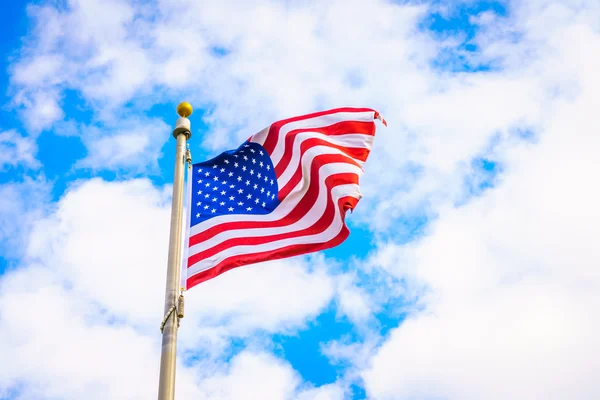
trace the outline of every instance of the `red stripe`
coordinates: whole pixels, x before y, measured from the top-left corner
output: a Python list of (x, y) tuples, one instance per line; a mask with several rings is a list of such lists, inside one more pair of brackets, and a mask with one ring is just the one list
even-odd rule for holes
[[(187, 279), (187, 288), (189, 289), (200, 283), (213, 278), (227, 271), (240, 266), (271, 260), (280, 259), (322, 250), (334, 247), (343, 242), (349, 236), (349, 230), (345, 223), (345, 215), (342, 213), (342, 228), (336, 236), (328, 241), (320, 243), (291, 245), (274, 250), (238, 256), (229, 257), (213, 267), (199, 273)], [(344, 197), (339, 199), (338, 204), (338, 208), (345, 210), (356, 206), (358, 200), (353, 197)]]
[(360, 113), (358, 112), (376, 111), (369, 108), (358, 108), (347, 107), (343, 108), (339, 108), (326, 111), (312, 113), (278, 121), (272, 124), (267, 135), (267, 137), (263, 145), (268, 154), (272, 154), (273, 150), (277, 145), (280, 128), (289, 123), (312, 118), (333, 114), (340, 112), (353, 112)]
[[(340, 150), (347, 159), (347, 162), (357, 166), (362, 170), (362, 166), (354, 160), (365, 162), (370, 152), (368, 148), (360, 147), (356, 148), (333, 144), (321, 138), (310, 138), (302, 142), (299, 149), (300, 157), (296, 166), (296, 170), (292, 178), (300, 171), (302, 171), (302, 161), (305, 153), (311, 148), (317, 146), (325, 146)], [(275, 169), (276, 177), (279, 179), (283, 174), (290, 160), (286, 160), (285, 165), (281, 169), (280, 166), (284, 163), (280, 163)], [(282, 199), (286, 197), (288, 193), (283, 193), (280, 191), (278, 195), (279, 199)], [(289, 186), (288, 182), (284, 188)], [(293, 185), (289, 190), (293, 189)], [(334, 155), (330, 153), (324, 153)]]
[[(293, 145), (295, 139), (298, 134), (306, 132), (313, 132), (323, 134), (329, 136), (338, 136), (346, 134), (361, 134), (373, 136), (375, 133), (375, 126), (374, 122), (367, 122), (345, 121), (324, 127), (313, 129), (301, 129), (290, 131), (285, 138), (285, 150), (279, 162), (275, 167), (277, 178), (281, 175), (291, 160), (292, 159)], [(332, 144), (327, 143), (326, 145), (337, 146)]]
[(337, 176), (333, 175), (326, 179), (327, 195), (326, 207), (323, 213), (317, 221), (312, 225), (301, 230), (293, 231), (287, 231), (266, 236), (248, 237), (235, 237), (224, 241), (201, 252), (191, 255), (188, 259), (188, 267), (204, 259), (212, 256), (231, 247), (242, 245), (258, 245), (280, 240), (296, 237), (319, 234), (326, 230), (333, 222), (335, 217), (335, 205), (333, 201), (331, 192), (332, 188), (338, 185), (347, 183)]
[[(290, 193), (302, 179), (303, 173), (302, 163), (299, 163), (298, 167), (294, 174), (285, 186), (279, 190), (278, 197), (281, 200), (287, 197)], [(340, 163), (346, 163), (351, 164), (356, 166), (362, 170), (362, 166), (350, 157), (345, 155), (339, 154), (324, 154), (316, 156), (313, 160), (313, 165), (317, 159), (324, 158), (330, 159), (329, 163), (339, 162)], [(311, 183), (312, 185), (312, 178)]]
[[(274, 221), (262, 221), (258, 220), (252, 221), (234, 221), (221, 223), (210, 227), (209, 228), (190, 237), (189, 242), (189, 247), (209, 239), (221, 232), (228, 230), (252, 228), (284, 226), (299, 219), (307, 213), (318, 198), (319, 190), (319, 170), (323, 165), (334, 162), (346, 162), (350, 159), (345, 156), (337, 154), (333, 155), (329, 154), (324, 154), (314, 158), (310, 171), (310, 185), (300, 201), (288, 215)], [(344, 183), (353, 183), (358, 184), (358, 178), (356, 174), (351, 173), (346, 174), (333, 174), (346, 177)]]

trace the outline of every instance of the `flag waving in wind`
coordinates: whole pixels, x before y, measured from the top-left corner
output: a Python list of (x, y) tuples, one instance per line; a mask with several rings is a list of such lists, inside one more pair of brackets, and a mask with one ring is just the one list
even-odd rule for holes
[(385, 122), (376, 111), (366, 108), (341, 108), (278, 121), (254, 135), (237, 149), (225, 152), (213, 159), (193, 165), (189, 178), (189, 233), (186, 239), (187, 251), (187, 289), (238, 266), (297, 255), (333, 247), (344, 241), (350, 233), (344, 222), (346, 210), (353, 210), (360, 198), (359, 183), (363, 165), (369, 155), (375, 132), (374, 120), (378, 118)]

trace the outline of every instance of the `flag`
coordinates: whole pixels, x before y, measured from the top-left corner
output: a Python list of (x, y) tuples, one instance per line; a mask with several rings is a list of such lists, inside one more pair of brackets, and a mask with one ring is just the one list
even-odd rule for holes
[(374, 138), (376, 117), (383, 120), (376, 111), (366, 108), (341, 108), (278, 121), (252, 136), (236, 150), (227, 151), (210, 160), (192, 165), (189, 175), (187, 253), (187, 276), (186, 285), (188, 289), (235, 267), (317, 251), (333, 247), (343, 242), (350, 233), (344, 221), (347, 210), (353, 210), (360, 198), (359, 181)]

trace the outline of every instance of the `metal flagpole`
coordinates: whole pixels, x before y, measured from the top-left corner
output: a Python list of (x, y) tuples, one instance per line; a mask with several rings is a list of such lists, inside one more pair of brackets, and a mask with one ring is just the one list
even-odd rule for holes
[(165, 299), (165, 316), (161, 324), (162, 338), (162, 344), (158, 400), (174, 400), (176, 363), (177, 332), (179, 324), (179, 319), (182, 315), (183, 310), (178, 310), (178, 303), (182, 309), (182, 298), (179, 291), (180, 279), (183, 212), (184, 173), (186, 158), (186, 142), (191, 136), (189, 117), (192, 113), (192, 107), (189, 103), (183, 102), (177, 106), (178, 119), (173, 134), (176, 139), (176, 152), (171, 214), (170, 234)]

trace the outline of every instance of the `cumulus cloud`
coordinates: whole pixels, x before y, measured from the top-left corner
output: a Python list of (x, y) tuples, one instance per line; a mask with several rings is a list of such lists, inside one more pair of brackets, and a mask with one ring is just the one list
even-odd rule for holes
[(28, 242), (28, 237), (32, 229), (33, 224), (50, 206), (48, 205), (51, 187), (50, 183), (41, 176), (37, 178), (25, 178), (20, 182), (8, 182), (0, 185), (0, 247), (4, 261), (16, 260), (25, 255)]
[[(541, 11), (542, 2), (533, 2), (527, 7), (514, 9), (521, 19), (533, 15), (530, 26), (519, 20), (515, 25), (523, 28), (523, 43), (512, 44), (513, 52), (503, 48), (506, 53), (517, 53), (540, 42), (544, 44), (521, 73), (533, 81), (535, 75), (540, 92), (563, 86), (565, 79), (573, 84), (570, 90), (553, 92), (548, 108), (536, 125), (534, 142), (506, 147), (495, 155), (506, 168), (496, 188), (461, 208), (445, 207), (422, 240), (401, 246), (385, 245), (375, 257), (382, 267), (394, 275), (406, 277), (430, 290), (421, 298), (426, 309), (414, 314), (392, 332), (362, 373), (369, 395), (379, 399), (414, 398), (512, 398), (535, 399), (558, 398), (593, 398), (599, 395), (597, 382), (592, 372), (600, 366), (600, 347), (594, 315), (599, 303), (600, 276), (597, 267), (600, 257), (593, 233), (600, 222), (600, 214), (597, 210), (600, 192), (592, 182), (600, 140), (592, 132), (596, 117), (594, 111), (599, 103), (597, 75), (589, 72), (600, 67), (600, 59), (576, 45), (585, 42), (591, 49), (600, 46), (600, 37), (589, 24), (585, 11), (568, 8), (558, 13), (571, 15), (549, 30), (539, 28), (556, 21), (557, 12), (566, 6), (554, 4)], [(570, 59), (567, 65), (558, 63), (558, 55)]]
[(30, 137), (25, 137), (13, 130), (7, 131), (0, 131), (0, 170), (6, 169), (9, 167), (22, 166), (26, 168), (34, 169), (40, 166), (39, 162), (36, 160), (35, 156), (37, 152), (37, 146), (34, 140)]
[(88, 151), (87, 156), (77, 162), (76, 166), (96, 170), (122, 171), (136, 173), (141, 173), (149, 171), (156, 172), (158, 168), (158, 159), (162, 156), (161, 149), (165, 143), (172, 137), (170, 127), (163, 121), (156, 119), (125, 118), (121, 121), (106, 122), (100, 126), (84, 126), (80, 128), (83, 137), (82, 139)]
[[(27, 252), (18, 268), (3, 275), (0, 285), (0, 351), (9, 361), (0, 370), (0, 393), (16, 393), (18, 398), (77, 398), (93, 396), (97, 398), (145, 398), (154, 395), (159, 362), (160, 334), (158, 328), (162, 314), (170, 200), (167, 188), (157, 189), (147, 180), (108, 183), (99, 179), (74, 183), (52, 212), (40, 215), (28, 239)], [(178, 390), (182, 397), (223, 398), (223, 386), (233, 398), (246, 389), (246, 381), (256, 382), (255, 389), (269, 398), (288, 398), (300, 390), (304, 397), (339, 398), (335, 389), (307, 388), (290, 365), (264, 352), (237, 355), (229, 367), (222, 367), (231, 338), (245, 338), (257, 331), (291, 332), (301, 326), (330, 302), (335, 290), (324, 268), (309, 268), (300, 259), (231, 271), (188, 295), (188, 312), (180, 331), (180, 350), (191, 357), (204, 351), (210, 356), (202, 360), (202, 370), (192, 361), (179, 367)]]
[[(342, 338), (323, 347), (332, 361), (353, 363), (348, 381), (363, 381), (371, 398), (509, 398), (598, 397), (591, 372), (598, 369), (599, 342), (593, 312), (598, 306), (598, 252), (595, 244), (598, 196), (594, 183), (599, 143), (594, 131), (599, 82), (599, 6), (596, 0), (563, 1), (539, 0), (507, 2), (507, 16), (489, 11), (469, 18), (477, 31), (469, 41), (477, 50), (465, 51), (460, 37), (439, 39), (421, 26), (430, 11), (445, 11), (437, 5), (386, 2), (223, 2), (207, 4), (188, 0), (162, 0), (138, 7), (129, 2), (70, 1), (64, 8), (49, 4), (28, 8), (36, 25), (18, 62), (10, 69), (14, 105), (22, 110), (25, 125), (32, 133), (55, 127), (64, 116), (62, 100), (66, 91), (76, 91), (95, 116), (88, 135), (82, 136), (89, 152), (80, 167), (141, 172), (153, 167), (170, 129), (140, 116), (154, 103), (174, 103), (184, 97), (207, 110), (205, 120), (209, 127), (204, 149), (227, 148), (279, 118), (339, 105), (365, 105), (379, 109), (391, 124), (380, 130), (362, 182), (363, 201), (351, 218), (374, 232), (378, 248), (360, 267), (363, 274), (333, 274), (317, 258), (312, 270), (302, 258), (231, 271), (189, 295), (188, 313), (181, 330), (182, 352), (205, 364), (180, 368), (181, 397), (239, 397), (237, 382), (257, 381), (254, 369), (277, 376), (282, 383), (258, 382), (255, 393), (265, 398), (308, 397), (340, 398), (347, 395), (347, 383), (308, 389), (288, 364), (259, 349), (240, 353), (227, 363), (222, 358), (231, 337), (249, 337), (255, 332), (288, 332), (301, 327), (334, 300), (338, 311), (363, 329), (382, 305), (405, 300), (397, 307), (410, 316), (383, 339), (371, 332), (360, 344)], [(30, 355), (59, 337), (19, 336), (8, 300), (14, 295), (34, 314), (74, 324), (69, 338), (81, 340), (89, 333), (100, 343), (115, 343), (146, 366), (136, 379), (152, 381), (156, 373), (156, 321), (160, 320), (166, 245), (168, 193), (143, 180), (117, 183), (93, 181), (72, 186), (55, 213), (45, 213), (30, 237), (26, 261), (20, 270), (2, 278), (0, 342)], [(80, 398), (84, 388), (93, 388), (104, 397), (148, 397), (119, 384), (129, 369), (110, 370), (98, 359), (98, 371), (81, 372), (77, 383), (63, 378), (82, 358), (64, 360), (49, 352), (48, 362), (35, 367), (36, 386), (24, 384), (22, 397), (38, 398), (37, 388), (59, 397)], [(2, 372), (4, 390), (18, 391), (30, 359), (25, 358), (19, 369)], [(441, 62), (449, 51), (465, 60), (465, 70), (447, 70)], [(122, 110), (136, 110), (139, 129), (118, 126)], [(22, 288), (36, 276), (45, 286), (39, 292)], [(478, 167), (477, 160), (499, 167), (491, 173)], [(101, 357), (95, 350), (78, 348), (91, 360)], [(4, 215), (21, 211), (6, 201)], [(42, 110), (38, 119), (26, 118), (33, 109)], [(100, 381), (92, 377), (96, 373), (113, 374)], [(198, 375), (198, 370), (219, 371), (211, 376)], [(48, 309), (38, 295), (48, 295)], [(31, 326), (31, 332), (43, 331), (43, 326)]]

